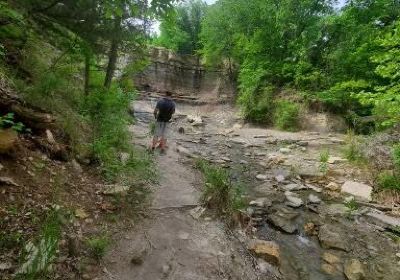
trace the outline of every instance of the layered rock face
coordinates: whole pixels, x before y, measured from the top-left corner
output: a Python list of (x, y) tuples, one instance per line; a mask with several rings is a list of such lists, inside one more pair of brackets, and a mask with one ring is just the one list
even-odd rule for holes
[(176, 95), (196, 96), (200, 99), (207, 98), (225, 99), (233, 96), (236, 86), (221, 69), (206, 69), (197, 56), (179, 55), (169, 50), (162, 48), (152, 48), (150, 54), (150, 64), (145, 70), (135, 76), (134, 80), (136, 87), (140, 90), (154, 92), (161, 92), (170, 91)]

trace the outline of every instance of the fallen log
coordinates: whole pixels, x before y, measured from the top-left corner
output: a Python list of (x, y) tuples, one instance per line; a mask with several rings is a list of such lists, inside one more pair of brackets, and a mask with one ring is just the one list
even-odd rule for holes
[(25, 126), (34, 130), (42, 131), (51, 128), (55, 127), (55, 117), (41, 109), (28, 104), (19, 97), (13, 94), (6, 89), (0, 87), (0, 112), (4, 114), (11, 112), (15, 114), (16, 121), (22, 122)]

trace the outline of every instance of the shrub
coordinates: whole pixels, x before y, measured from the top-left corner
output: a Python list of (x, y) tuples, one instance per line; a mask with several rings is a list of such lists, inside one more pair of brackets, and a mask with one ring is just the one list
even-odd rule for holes
[(241, 106), (242, 106), (245, 118), (251, 121), (258, 123), (268, 124), (272, 122), (274, 111), (274, 95), (275, 87), (266, 87), (258, 91), (258, 93), (254, 95), (245, 96), (243, 95), (239, 100)]
[(104, 235), (101, 236), (93, 237), (87, 240), (87, 245), (89, 249), (89, 251), (93, 258), (97, 260), (99, 260), (103, 258), (109, 245), (110, 245), (110, 241), (108, 237)]
[(280, 129), (292, 131), (297, 129), (298, 127), (298, 121), (299, 117), (300, 109), (299, 105), (286, 100), (279, 100), (276, 105), (276, 109), (274, 115), (274, 125)]
[(330, 158), (329, 152), (328, 150), (324, 150), (320, 152), (319, 159), (320, 163), (319, 168), (321, 173), (322, 172), (325, 176), (327, 173), (329, 168), (328, 164), (329, 156)]
[(349, 129), (347, 132), (346, 143), (347, 141), (344, 151), (345, 158), (351, 162), (360, 162), (364, 160), (364, 157), (360, 148), (359, 143), (355, 134), (353, 130)]
[(396, 175), (389, 171), (384, 171), (379, 174), (377, 178), (377, 182), (378, 186), (382, 189), (396, 190), (400, 191), (400, 177)]
[(196, 165), (202, 172), (205, 178), (205, 187), (202, 196), (202, 200), (211, 208), (216, 209), (219, 213), (231, 215), (236, 211), (243, 208), (244, 204), (241, 196), (242, 190), (241, 186), (232, 182), (227, 171), (221, 168), (210, 165), (209, 163), (203, 160), (199, 160)]

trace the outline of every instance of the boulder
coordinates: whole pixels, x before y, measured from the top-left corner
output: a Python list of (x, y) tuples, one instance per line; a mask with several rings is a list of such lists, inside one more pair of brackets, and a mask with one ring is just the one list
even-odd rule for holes
[(337, 183), (333, 182), (331, 182), (324, 188), (327, 190), (331, 191), (336, 192), (340, 191), (341, 188), (340, 187)]
[(317, 204), (321, 203), (321, 199), (317, 196), (313, 194), (309, 194), (308, 199), (309, 203), (316, 204)]
[(280, 147), (279, 152), (283, 154), (287, 154), (291, 153), (291, 149), (287, 148), (281, 148)]
[(263, 207), (269, 207), (273, 204), (272, 203), (268, 198), (259, 198), (257, 199), (252, 201), (251, 200), (249, 204), (250, 206)]
[(268, 216), (267, 221), (280, 230), (286, 233), (292, 234), (296, 232), (298, 230), (296, 225), (294, 225), (292, 220), (296, 217), (291, 217), (280, 212), (274, 214), (272, 214)]
[(268, 241), (256, 239), (257, 240), (251, 240), (248, 245), (248, 249), (256, 255), (272, 265), (279, 266), (281, 261), (280, 258), (280, 249), (278, 244), (272, 241)]
[(345, 251), (349, 251), (349, 246), (345, 235), (338, 232), (336, 232), (334, 227), (329, 225), (324, 225), (320, 227), (318, 236), (321, 246), (325, 249), (333, 249)]
[(365, 279), (365, 272), (362, 264), (359, 260), (355, 259), (351, 259), (347, 261), (346, 261), (344, 265), (344, 273), (346, 277), (346, 279), (351, 280), (361, 280)]
[(293, 183), (283, 186), (283, 189), (286, 191), (294, 191), (306, 189), (307, 188), (303, 185), (298, 184), (294, 183)]
[(297, 208), (303, 205), (303, 202), (301, 198), (300, 198), (295, 194), (289, 191), (287, 191), (285, 192), (286, 200), (287, 200), (286, 205), (290, 206), (291, 207)]
[(258, 174), (257, 176), (256, 174), (256, 179), (261, 180), (265, 180), (269, 177), (267, 175), (263, 174)]
[(11, 129), (4, 129), (6, 130), (0, 129), (0, 154), (4, 154), (10, 152), (16, 145), (18, 141), (18, 133)]
[(372, 187), (363, 183), (361, 183), (353, 181), (346, 181), (342, 186), (341, 191), (342, 193), (346, 193), (352, 195), (361, 200), (367, 201), (371, 201), (372, 199)]

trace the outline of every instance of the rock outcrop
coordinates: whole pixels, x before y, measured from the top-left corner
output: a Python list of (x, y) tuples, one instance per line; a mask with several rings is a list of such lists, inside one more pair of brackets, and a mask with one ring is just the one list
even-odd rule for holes
[(200, 61), (199, 57), (187, 55), (179, 55), (165, 48), (156, 47), (151, 49), (150, 54), (150, 64), (141, 72), (134, 77), (134, 83), (139, 90), (151, 92), (162, 92), (169, 91), (177, 95), (194, 96), (200, 99), (211, 97), (219, 99), (227, 99), (233, 95), (236, 87), (234, 83), (222, 69), (210, 69), (205, 67)]

